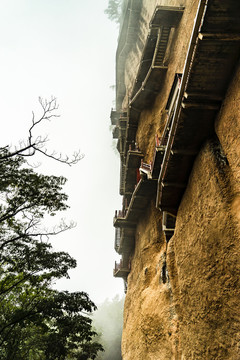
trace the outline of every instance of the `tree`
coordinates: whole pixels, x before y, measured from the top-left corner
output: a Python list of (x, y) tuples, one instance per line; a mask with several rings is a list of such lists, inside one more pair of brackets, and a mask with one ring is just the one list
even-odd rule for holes
[(109, 0), (107, 9), (105, 9), (104, 13), (107, 14), (108, 18), (112, 21), (119, 23), (120, 21), (121, 12), (122, 0)]
[(53, 216), (59, 211), (67, 210), (67, 196), (63, 191), (63, 187), (66, 181), (64, 177), (42, 175), (29, 166), (26, 159), (38, 152), (45, 156), (70, 165), (75, 163), (81, 159), (82, 155), (78, 152), (71, 158), (53, 153), (49, 153), (45, 147), (47, 139), (40, 136), (34, 137), (33, 133), (39, 123), (57, 116), (54, 111), (58, 108), (54, 98), (49, 101), (40, 100), (43, 113), (38, 121), (32, 115), (32, 122), (27, 140), (12, 150), (9, 146), (0, 147), (0, 317), (0, 347), (1, 359), (12, 360), (22, 360), (39, 359), (43, 360), (84, 359), (95, 359), (98, 351), (102, 350), (102, 346), (92, 339), (96, 334), (92, 329), (89, 314), (97, 308), (85, 292), (60, 292), (52, 288), (53, 282), (62, 277), (68, 277), (68, 271), (76, 266), (76, 261), (68, 254), (64, 252), (54, 252), (48, 240), (51, 236), (70, 229), (75, 224), (62, 222), (51, 230), (44, 230), (43, 223), (45, 214)]
[(31, 359), (31, 354), (33, 354), (35, 360), (37, 353), (40, 359), (55, 360), (60, 360), (67, 359), (70, 355), (72, 359), (84, 358), (89, 359), (95, 359), (97, 352), (103, 348), (98, 342), (91, 341), (95, 334), (91, 327), (91, 319), (85, 313), (89, 313), (96, 308), (86, 293), (80, 292), (71, 293), (67, 292), (59, 292), (55, 290), (47, 289), (26, 289), (26, 283), (23, 290), (17, 293), (15, 287), (15, 306), (12, 301), (10, 304), (11, 313), (7, 310), (8, 320), (8, 324), (0, 328), (1, 350), (1, 355), (7, 360), (20, 360)]
[(42, 111), (42, 115), (37, 119), (35, 119), (35, 115), (32, 111), (32, 123), (30, 127), (28, 132), (29, 134), (27, 139), (20, 141), (19, 146), (15, 146), (14, 150), (9, 151), (10, 147), (8, 145), (4, 147), (0, 147), (0, 151), (3, 152), (0, 158), (1, 160), (18, 155), (22, 157), (26, 157), (33, 156), (37, 152), (43, 155), (58, 161), (66, 164), (71, 165), (75, 164), (85, 156), (78, 151), (77, 151), (70, 157), (67, 155), (58, 154), (55, 152), (49, 153), (46, 148), (46, 144), (49, 139), (40, 135), (34, 136), (34, 131), (39, 124), (45, 121), (50, 121), (54, 118), (58, 118), (59, 116), (55, 111), (59, 109), (55, 98), (53, 97), (49, 100), (44, 100), (39, 96), (39, 101)]

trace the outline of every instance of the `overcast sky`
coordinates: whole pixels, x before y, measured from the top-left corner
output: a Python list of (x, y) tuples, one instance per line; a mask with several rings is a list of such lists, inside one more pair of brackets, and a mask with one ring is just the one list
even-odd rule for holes
[(115, 55), (118, 32), (116, 25), (108, 20), (104, 13), (108, 0), (0, 0), (0, 35), (1, 57), (0, 63), (1, 145), (14, 144), (26, 136), (31, 120), (32, 109), (37, 115), (39, 111), (38, 96), (49, 99), (52, 95), (57, 97), (61, 117), (40, 127), (38, 133), (49, 135), (48, 149), (70, 154), (80, 148), (85, 155), (84, 159), (71, 168), (43, 158), (41, 171), (64, 176), (68, 178), (66, 190), (69, 196), (70, 211), (61, 215), (70, 220), (75, 220), (78, 224), (76, 228), (54, 239), (53, 244), (59, 250), (66, 250), (78, 260), (78, 268), (70, 272), (71, 280), (61, 281), (58, 287), (72, 291), (87, 291), (92, 300), (98, 303), (119, 293), (123, 293), (122, 279), (113, 279), (112, 273), (114, 262), (118, 257), (113, 249), (114, 237), (114, 229), (112, 225), (114, 210), (121, 207), (121, 201), (118, 195), (119, 179), (119, 160), (112, 148), (112, 138), (109, 130), (110, 122), (109, 117), (114, 98), (114, 92), (110, 87), (115, 84)]

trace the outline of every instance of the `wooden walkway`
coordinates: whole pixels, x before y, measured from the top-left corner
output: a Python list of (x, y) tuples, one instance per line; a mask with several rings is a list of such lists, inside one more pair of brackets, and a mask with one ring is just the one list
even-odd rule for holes
[[(240, 55), (240, 1), (234, 0), (208, 0), (200, 2), (199, 10), (192, 36), (183, 74), (176, 75), (167, 106), (169, 119), (164, 131), (162, 140), (155, 147), (154, 157), (149, 165), (142, 162), (143, 154), (137, 149), (129, 150), (129, 146), (134, 143), (140, 114), (143, 109), (153, 103), (162, 85), (164, 75), (167, 70), (163, 61), (169, 34), (165, 30), (177, 25), (182, 13), (182, 9), (172, 9), (165, 7), (157, 7), (151, 22), (151, 29), (149, 37), (143, 52), (142, 62), (137, 75), (137, 81), (134, 87), (128, 111), (122, 118), (122, 122), (116, 120), (116, 113), (112, 114), (112, 123), (120, 128), (114, 131), (114, 136), (118, 136), (118, 148), (121, 159), (121, 173), (120, 192), (124, 197), (123, 210), (115, 214), (113, 223), (116, 228), (115, 250), (122, 255), (123, 262), (115, 266), (114, 276), (126, 278), (130, 270), (127, 264), (135, 245), (135, 230), (139, 219), (143, 214), (151, 199), (156, 199), (156, 204), (163, 212), (163, 228), (167, 242), (174, 233), (175, 218), (168, 215), (176, 215), (183, 195), (187, 185), (194, 161), (204, 142), (214, 134), (214, 122), (221, 106)], [(137, 177), (138, 168), (141, 179)]]
[(232, 0), (228, 1), (214, 0), (209, 2), (196, 35), (191, 59), (190, 59), (186, 83), (181, 85), (179, 99), (169, 135), (168, 141), (158, 182), (158, 194), (157, 205), (161, 210), (176, 214), (184, 192), (185, 191), (195, 158), (204, 142), (214, 134), (214, 121), (220, 108), (237, 62), (239, 58), (240, 48), (240, 2)]

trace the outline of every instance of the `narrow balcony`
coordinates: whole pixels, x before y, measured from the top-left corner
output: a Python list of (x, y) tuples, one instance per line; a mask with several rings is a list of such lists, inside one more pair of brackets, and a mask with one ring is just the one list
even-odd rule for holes
[(119, 116), (119, 112), (115, 110), (111, 109), (110, 120), (111, 118), (111, 124), (113, 125), (117, 125), (117, 123)]
[[(166, 142), (166, 138), (163, 137), (159, 138), (156, 134), (155, 139), (155, 148), (153, 158), (150, 164), (143, 162), (143, 155), (139, 150), (137, 146), (134, 150), (129, 149), (127, 158), (126, 165), (122, 163), (121, 176), (120, 175), (122, 191), (124, 188), (124, 194), (127, 204), (124, 203), (123, 210), (115, 211), (114, 224), (115, 227), (124, 228), (133, 228), (135, 227), (139, 217), (142, 213), (147, 205), (147, 204), (156, 191), (157, 182), (165, 150)], [(126, 174), (123, 176), (123, 171)]]
[(133, 112), (131, 108), (130, 114), (131, 112), (131, 117), (129, 117), (129, 120), (127, 124), (126, 131), (126, 135), (125, 144), (124, 153), (125, 157), (127, 157), (127, 153), (129, 149), (129, 145), (130, 146), (135, 142), (137, 129), (137, 122), (133, 119), (132, 112)]
[(171, 215), (168, 213), (164, 211), (163, 210), (162, 221), (162, 229), (165, 234), (166, 240), (166, 242), (169, 242), (174, 233), (176, 220), (176, 217)]
[(120, 130), (119, 132), (119, 127), (116, 125), (113, 129), (112, 133), (113, 139), (118, 139), (119, 138)]
[(120, 261), (118, 264), (115, 260), (115, 266), (113, 270), (113, 276), (116, 277), (120, 277), (126, 279), (130, 271), (130, 265), (129, 261), (128, 264), (124, 264), (123, 260), (120, 260)]
[(116, 252), (121, 255), (125, 254), (129, 254), (133, 251), (135, 243), (135, 227), (131, 228), (116, 228), (115, 237), (115, 245), (114, 247)]
[(118, 127), (119, 131), (118, 136), (117, 150), (118, 150), (122, 159), (124, 157), (126, 142), (126, 132), (128, 120), (128, 117), (120, 117), (118, 121), (118, 125), (115, 127)]
[(139, 218), (145, 210), (149, 202), (152, 197), (156, 192), (157, 186), (157, 181), (149, 179), (145, 176), (143, 176), (136, 185), (131, 197), (130, 204), (129, 202), (128, 208), (123, 211), (116, 211), (114, 216), (113, 223), (114, 227), (127, 228), (134, 228), (137, 223)]
[(127, 111), (125, 109), (120, 111), (119, 111), (112, 109), (111, 110), (110, 118), (111, 120), (111, 124), (113, 125), (117, 125), (118, 123), (119, 118), (123, 118), (127, 117)]
[(140, 110), (149, 106), (154, 102), (156, 96), (161, 88), (167, 68), (165, 57), (168, 46), (170, 46), (169, 41), (172, 28), (177, 27), (182, 15), (184, 8), (164, 6), (158, 6), (156, 9), (150, 24), (150, 32), (144, 48), (140, 65), (137, 75), (135, 85), (132, 92), (130, 106), (131, 106)]
[(219, 0), (212, 0), (200, 15), (193, 30), (191, 47), (190, 46), (178, 96), (168, 135), (168, 141), (158, 181), (157, 206), (163, 211), (176, 215), (183, 195), (185, 191), (194, 161), (204, 142), (214, 135), (214, 123), (220, 108), (240, 55), (240, 43), (239, 3), (232, 1), (231, 11), (226, 3)]
[(118, 111), (112, 109), (111, 112), (110, 119), (111, 117), (111, 123), (114, 127), (112, 132), (113, 136), (114, 140), (118, 138), (122, 135), (123, 131), (125, 136), (126, 130), (126, 126), (128, 119), (128, 115), (126, 110)]
[(138, 149), (138, 147), (134, 145), (132, 150), (132, 146), (130, 144), (129, 149), (127, 155), (125, 169), (125, 176), (124, 180), (125, 194), (130, 193), (130, 194), (133, 192), (136, 185), (140, 179), (139, 171), (140, 163), (141, 165), (141, 160), (144, 156), (142, 152)]
[(158, 178), (165, 151), (167, 141), (167, 137), (158, 137), (156, 133), (155, 138), (155, 145), (154, 152), (152, 160), (148, 163), (144, 163), (142, 159), (140, 169), (140, 174), (142, 173), (146, 174), (146, 175), (148, 179), (157, 180)]
[(125, 228), (132, 228), (136, 226), (136, 222), (133, 222), (129, 221), (127, 217), (126, 218), (127, 212), (127, 210), (122, 211), (122, 210), (117, 211), (116, 209), (115, 214), (115, 215), (113, 219), (113, 223), (114, 227)]

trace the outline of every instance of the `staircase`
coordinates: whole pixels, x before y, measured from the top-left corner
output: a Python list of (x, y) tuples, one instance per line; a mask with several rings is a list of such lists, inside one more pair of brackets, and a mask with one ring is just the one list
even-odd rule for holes
[(171, 27), (168, 27), (164, 26), (166, 27), (162, 27), (159, 29), (159, 33), (156, 45), (154, 54), (153, 63), (152, 63), (154, 67), (163, 66), (164, 60), (165, 55), (168, 43), (169, 35), (170, 35)]

